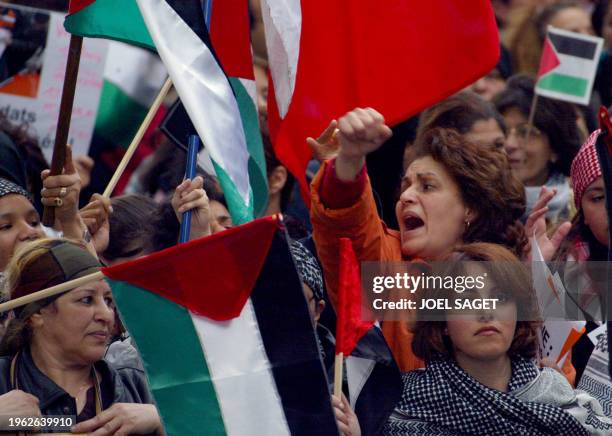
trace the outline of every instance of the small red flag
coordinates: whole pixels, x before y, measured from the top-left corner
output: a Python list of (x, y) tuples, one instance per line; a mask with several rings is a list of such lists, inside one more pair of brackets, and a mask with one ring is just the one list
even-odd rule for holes
[(353, 250), (351, 241), (347, 238), (340, 238), (340, 267), (339, 275), (340, 279), (339, 294), (337, 312), (336, 335), (336, 354), (342, 353), (346, 356), (350, 355), (358, 342), (363, 336), (373, 325), (374, 321), (363, 321), (361, 311), (361, 302), (362, 298), (359, 263)]

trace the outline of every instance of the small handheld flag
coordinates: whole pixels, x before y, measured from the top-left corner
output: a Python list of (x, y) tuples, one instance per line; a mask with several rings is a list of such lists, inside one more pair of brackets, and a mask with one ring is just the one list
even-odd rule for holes
[(603, 43), (603, 38), (588, 36), (555, 28), (549, 26), (543, 48), (535, 91), (537, 95), (584, 105), (589, 103)]

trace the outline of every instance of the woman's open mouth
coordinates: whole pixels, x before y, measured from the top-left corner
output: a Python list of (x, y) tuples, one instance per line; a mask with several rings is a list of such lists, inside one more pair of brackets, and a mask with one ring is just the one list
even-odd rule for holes
[(405, 217), (404, 221), (404, 225), (405, 231), (411, 231), (419, 228), (423, 226), (424, 226), (424, 221), (420, 218), (414, 215), (410, 215)]

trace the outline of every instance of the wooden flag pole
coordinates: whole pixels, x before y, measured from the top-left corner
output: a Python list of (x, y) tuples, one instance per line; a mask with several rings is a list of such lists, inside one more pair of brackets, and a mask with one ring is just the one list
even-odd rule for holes
[(533, 96), (528, 119), (527, 126), (527, 132), (525, 138), (525, 142), (528, 142), (530, 138), (534, 120), (538, 102), (539, 96), (539, 95), (535, 93), (535, 90), (534, 92), (534, 96)]
[(140, 126), (136, 134), (124, 155), (120, 163), (112, 177), (103, 194), (104, 197), (109, 198), (114, 190), (121, 177), (144, 135), (172, 85), (172, 80), (168, 77)]
[(0, 304), (0, 313), (49, 297), (62, 293), (91, 282), (101, 280), (106, 276), (100, 271), (78, 278), (47, 288), (43, 290), (32, 293)]
[(343, 369), (343, 353), (339, 353), (335, 355), (334, 376), (334, 395), (341, 399), (342, 393)]
[[(62, 173), (65, 161), (66, 150), (73, 106), (79, 68), (83, 39), (81, 36), (71, 35), (62, 95), (52, 158), (50, 173), (52, 175), (57, 175)], [(43, 223), (45, 226), (52, 227), (55, 221), (55, 208), (46, 206), (45, 205), (43, 215)]]

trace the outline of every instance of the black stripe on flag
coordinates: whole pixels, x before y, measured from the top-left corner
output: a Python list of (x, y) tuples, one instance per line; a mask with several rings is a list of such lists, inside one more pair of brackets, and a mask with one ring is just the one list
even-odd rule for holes
[(292, 259), (286, 237), (283, 231), (279, 230), (273, 238), (272, 244), (251, 296), (260, 331), (276, 384), (291, 434), (308, 436), (315, 435), (337, 435), (338, 431), (333, 410), (326, 376), (320, 356), (320, 352), (300, 280)]
[(557, 34), (550, 32), (548, 36), (558, 54), (562, 54), (587, 59), (594, 59), (597, 47), (596, 43), (580, 39), (573, 38)]

